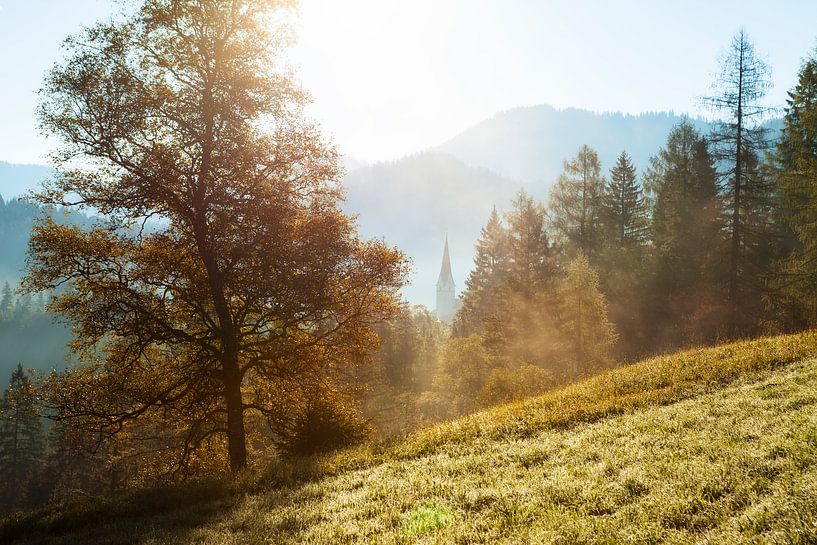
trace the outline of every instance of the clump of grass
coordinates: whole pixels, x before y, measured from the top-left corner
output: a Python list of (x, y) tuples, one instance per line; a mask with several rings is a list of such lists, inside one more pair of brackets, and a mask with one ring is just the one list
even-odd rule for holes
[(455, 517), (451, 510), (446, 506), (436, 503), (430, 503), (419, 507), (411, 511), (403, 527), (405, 533), (409, 535), (420, 535), (442, 527), (452, 522)]

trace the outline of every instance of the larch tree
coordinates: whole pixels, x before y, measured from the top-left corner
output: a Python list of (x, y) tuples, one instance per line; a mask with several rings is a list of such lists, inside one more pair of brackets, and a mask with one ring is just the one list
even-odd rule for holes
[(765, 199), (768, 192), (762, 188), (763, 178), (753, 174), (752, 164), (766, 147), (764, 132), (761, 122), (768, 109), (760, 103), (770, 87), (769, 67), (757, 54), (745, 30), (741, 29), (733, 38), (731, 44), (721, 60), (721, 67), (713, 86), (714, 94), (702, 100), (718, 113), (724, 114), (724, 120), (718, 123), (710, 136), (714, 156), (722, 168), (720, 174), (726, 185), (728, 202), (727, 206), (729, 241), (728, 290), (728, 307), (727, 326), (731, 335), (740, 334), (739, 317), (742, 298), (741, 285), (752, 274), (746, 264), (747, 242), (754, 234), (744, 226), (752, 224), (754, 218), (746, 218), (764, 206), (758, 199)]
[(584, 145), (573, 159), (565, 161), (563, 173), (550, 191), (548, 211), (552, 227), (557, 238), (568, 251), (580, 251), (592, 261), (598, 248), (601, 234), (601, 211), (605, 182), (601, 172), (601, 164), (596, 151)]
[(57, 290), (48, 306), (73, 324), (73, 349), (86, 363), (52, 379), (47, 389), (58, 419), (103, 441), (121, 435), (134, 444), (160, 435), (165, 443), (150, 448), (171, 454), (160, 466), (180, 471), (203, 461), (200, 448), (223, 452), (233, 472), (248, 465), (248, 422), (279, 422), (291, 408), (281, 402), (281, 385), (313, 382), (317, 376), (364, 358), (376, 342), (371, 323), (395, 310), (395, 294), (406, 276), (405, 260), (398, 250), (357, 237), (355, 223), (338, 208), (340, 173), (336, 153), (301, 113), (308, 96), (295, 85), (281, 61), (287, 35), (278, 23), (280, 3), (263, 0), (145, 0), (124, 21), (99, 24), (66, 41), (67, 58), (50, 71), (44, 85), (39, 116), (43, 130), (63, 143), (53, 160), (60, 173), (36, 198), (42, 203), (97, 211), (101, 218), (94, 227), (82, 228), (43, 220), (36, 226), (30, 244), (27, 290)]
[(559, 327), (567, 346), (565, 351), (572, 364), (566, 370), (572, 378), (607, 362), (617, 339), (615, 328), (608, 316), (606, 299), (600, 289), (598, 275), (584, 255), (579, 254), (566, 265), (564, 276), (559, 280), (556, 292), (559, 308)]

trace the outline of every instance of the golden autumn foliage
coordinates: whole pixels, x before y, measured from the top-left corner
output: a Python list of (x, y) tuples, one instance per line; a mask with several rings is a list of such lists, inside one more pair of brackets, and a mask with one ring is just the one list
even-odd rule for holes
[(95, 210), (102, 217), (92, 230), (41, 221), (30, 242), (28, 290), (57, 290), (49, 308), (74, 325), (73, 348), (84, 364), (50, 380), (46, 391), (67, 433), (84, 434), (93, 445), (157, 474), (213, 469), (228, 460), (232, 471), (246, 466), (251, 453), (301, 415), (282, 385), (333, 381), (340, 368), (362, 361), (377, 342), (370, 323), (394, 311), (394, 296), (407, 272), (402, 253), (378, 241), (360, 240), (353, 221), (340, 211), (337, 154), (301, 114), (307, 98), (280, 64), (284, 33), (274, 24), (278, 3), (260, 0), (171, 1), (147, 0), (125, 22), (100, 24), (67, 41), (68, 57), (50, 72), (43, 88), (40, 121), (45, 130), (64, 144), (54, 159), (61, 174), (36, 197), (43, 203)]

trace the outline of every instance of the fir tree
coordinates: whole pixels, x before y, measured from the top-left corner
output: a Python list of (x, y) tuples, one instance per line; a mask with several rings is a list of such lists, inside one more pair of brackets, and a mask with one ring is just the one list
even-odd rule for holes
[(626, 249), (643, 244), (646, 236), (647, 226), (647, 212), (641, 189), (637, 181), (636, 170), (627, 152), (623, 151), (618, 158), (616, 165), (610, 172), (610, 178), (607, 184), (602, 202), (604, 209), (603, 217), (608, 237), (619, 249)]
[(780, 252), (786, 255), (777, 268), (773, 284), (776, 292), (772, 300), (778, 312), (778, 319), (783, 329), (798, 329), (817, 325), (817, 301), (814, 296), (817, 291), (817, 52), (803, 63), (799, 73), (798, 83), (790, 92), (782, 131), (773, 157), (776, 175), (776, 195), (780, 197), (779, 219), (784, 228), (778, 240), (782, 241)]
[(654, 247), (649, 313), (644, 316), (645, 326), (652, 328), (651, 337), (657, 342), (675, 345), (679, 343), (713, 339), (720, 333), (723, 317), (721, 279), (722, 230), (720, 202), (714, 161), (706, 141), (686, 120), (671, 130), (666, 145), (651, 161), (651, 165), (646, 174), (646, 186), (654, 196), (654, 206), (651, 229)]
[(465, 336), (482, 331), (485, 326), (498, 319), (498, 303), (501, 298), (500, 292), (507, 275), (509, 257), (508, 252), (508, 235), (502, 224), (499, 214), (494, 206), (487, 223), (481, 230), (480, 238), (477, 243), (473, 269), (465, 283), (466, 287), (462, 299), (462, 304), (454, 323), (454, 333), (458, 336)]

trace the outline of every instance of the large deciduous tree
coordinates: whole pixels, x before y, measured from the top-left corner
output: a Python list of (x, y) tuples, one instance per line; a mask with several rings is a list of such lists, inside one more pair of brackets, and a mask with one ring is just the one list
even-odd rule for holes
[[(248, 462), (247, 423), (267, 420), (272, 425), (286, 417), (280, 384), (305, 384), (364, 355), (375, 339), (369, 323), (394, 308), (394, 294), (406, 275), (403, 255), (379, 242), (359, 240), (352, 220), (339, 211), (338, 157), (301, 113), (307, 97), (293, 82), (280, 61), (285, 34), (277, 24), (278, 3), (264, 0), (145, 0), (125, 21), (97, 25), (67, 41), (67, 59), (51, 70), (44, 84), (39, 115), (43, 129), (63, 143), (54, 160), (61, 174), (37, 196), (41, 203), (93, 209), (103, 218), (94, 228), (82, 229), (42, 220), (31, 239), (27, 287), (33, 291), (62, 287), (49, 307), (74, 324), (73, 348), (87, 363), (54, 380), (49, 389), (58, 417), (96, 432), (101, 440), (124, 431), (132, 442), (144, 437), (156, 451), (174, 453), (165, 466), (182, 468), (196, 460), (199, 447), (225, 445), (231, 470), (240, 470)], [(166, 437), (167, 444), (155, 445), (156, 435)]]

